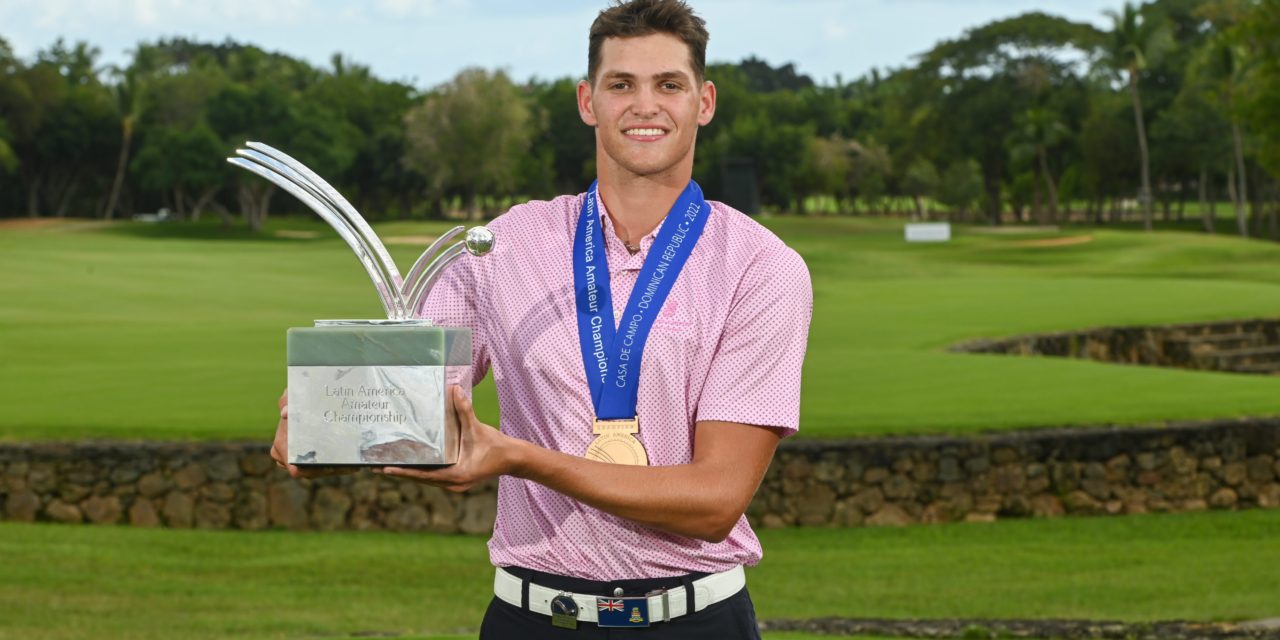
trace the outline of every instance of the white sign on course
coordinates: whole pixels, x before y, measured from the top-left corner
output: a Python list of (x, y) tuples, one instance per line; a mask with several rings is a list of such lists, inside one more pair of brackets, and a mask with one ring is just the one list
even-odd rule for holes
[(945, 242), (951, 240), (951, 229), (949, 223), (912, 223), (905, 225), (905, 238), (907, 242)]

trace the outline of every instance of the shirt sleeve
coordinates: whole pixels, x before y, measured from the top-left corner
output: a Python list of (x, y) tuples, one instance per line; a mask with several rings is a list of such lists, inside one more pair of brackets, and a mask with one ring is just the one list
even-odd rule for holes
[[(486, 316), (478, 306), (484, 298), (479, 275), (470, 256), (465, 256), (445, 269), (418, 311), (417, 317), (430, 319), (438, 326), (470, 328), (472, 333), (472, 348), (470, 356), (472, 367), (472, 386), (480, 383), (488, 372), (489, 364), (488, 333), (483, 320)], [(461, 357), (450, 359), (454, 361), (467, 357), (461, 354), (451, 354)]]
[(788, 247), (780, 246), (752, 263), (740, 283), (698, 402), (697, 419), (726, 421), (780, 428), (789, 436), (798, 431), (802, 369), (812, 314), (813, 295), (809, 272), (802, 258)]

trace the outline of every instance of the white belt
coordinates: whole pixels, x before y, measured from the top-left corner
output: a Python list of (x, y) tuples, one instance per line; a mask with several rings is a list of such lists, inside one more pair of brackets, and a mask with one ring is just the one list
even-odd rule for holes
[[(711, 605), (729, 598), (745, 587), (745, 575), (742, 567), (738, 566), (723, 572), (709, 575), (692, 582), (694, 593), (695, 611), (700, 611)], [(529, 583), (529, 611), (545, 615), (551, 615), (551, 600), (560, 595), (567, 595), (577, 603), (579, 621), (597, 622), (597, 597), (606, 597), (565, 592)], [(688, 613), (686, 589), (683, 585), (647, 598), (650, 619), (654, 622), (668, 620)], [(522, 579), (498, 567), (495, 574), (494, 592), (498, 598), (516, 607), (522, 607)]]

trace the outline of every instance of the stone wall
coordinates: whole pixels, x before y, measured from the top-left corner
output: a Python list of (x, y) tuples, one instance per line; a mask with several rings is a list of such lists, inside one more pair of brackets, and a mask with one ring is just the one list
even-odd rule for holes
[[(783, 443), (747, 513), (754, 525), (766, 527), (896, 525), (966, 520), (987, 521), (1007, 517), (1113, 514), (1280, 506), (1280, 418), (1166, 425), (1157, 427), (1034, 430), (972, 437), (910, 437), (843, 440), (790, 440)], [(365, 529), (482, 533), (491, 530), (495, 507), (494, 483), (460, 494), (366, 473), (298, 482), (273, 465), (264, 443), (87, 443), (0, 443), (0, 517), (6, 520), (212, 528)]]
[(950, 350), (959, 352), (1066, 357), (1121, 363), (1261, 374), (1280, 374), (1280, 319), (1252, 319), (1209, 323), (1145, 326), (1111, 327), (970, 341), (953, 346)]

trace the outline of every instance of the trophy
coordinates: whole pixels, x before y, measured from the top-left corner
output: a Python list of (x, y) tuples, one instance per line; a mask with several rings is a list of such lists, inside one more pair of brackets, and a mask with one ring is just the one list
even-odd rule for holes
[(314, 327), (290, 328), (287, 333), (289, 427), (287, 459), (295, 465), (439, 466), (457, 462), (459, 441), (458, 424), (447, 394), (448, 386), (457, 385), (470, 391), (472, 339), (470, 328), (438, 327), (430, 320), (413, 317), (447, 266), (466, 254), (481, 256), (492, 250), (495, 236), (484, 226), (473, 227), (457, 242), (465, 227), (456, 226), (430, 244), (403, 279), (386, 248), (361, 215), (333, 187), (297, 160), (265, 144), (250, 141), (227, 161), (263, 177), (299, 199), (327, 222), (356, 254), (376, 288), (387, 318), (363, 320), (317, 320)]

